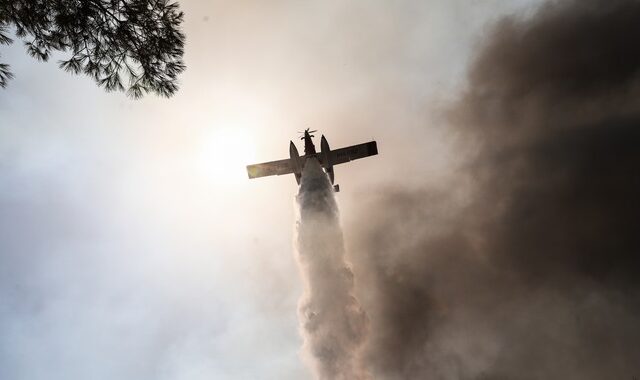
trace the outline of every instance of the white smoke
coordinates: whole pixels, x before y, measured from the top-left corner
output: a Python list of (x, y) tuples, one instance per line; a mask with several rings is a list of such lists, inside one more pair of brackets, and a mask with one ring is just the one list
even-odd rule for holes
[(354, 295), (354, 274), (345, 260), (345, 251), (337, 206), (332, 185), (316, 159), (309, 159), (303, 171), (299, 193), (297, 197), (299, 212), (297, 227), (297, 248), (300, 266), (307, 290), (300, 303), (299, 314), (303, 329), (305, 353), (309, 355), (319, 379), (343, 380), (354, 380), (369, 379), (368, 373), (360, 366), (359, 349), (367, 334), (368, 319)]

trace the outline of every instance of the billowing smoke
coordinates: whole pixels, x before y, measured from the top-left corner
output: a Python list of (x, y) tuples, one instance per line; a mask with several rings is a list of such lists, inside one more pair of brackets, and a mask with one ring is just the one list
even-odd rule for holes
[(359, 349), (365, 338), (367, 329), (367, 317), (354, 295), (354, 276), (345, 259), (345, 250), (336, 201), (332, 185), (316, 159), (309, 159), (305, 166), (297, 199), (300, 213), (297, 225), (297, 241), (300, 267), (306, 284), (306, 294), (301, 302), (299, 311), (305, 340), (305, 349), (310, 356), (319, 379), (354, 380), (369, 378), (360, 366)]
[(362, 202), (359, 218), (348, 225), (350, 252), (358, 282), (357, 291), (370, 320), (370, 335), (364, 348), (364, 362), (375, 379), (632, 379), (640, 376), (640, 96), (640, 1), (582, 1), (549, 2), (532, 15), (507, 17), (496, 24), (472, 62), (466, 90), (448, 111), (449, 127), (466, 162), (458, 167), (449, 191), (389, 189)]

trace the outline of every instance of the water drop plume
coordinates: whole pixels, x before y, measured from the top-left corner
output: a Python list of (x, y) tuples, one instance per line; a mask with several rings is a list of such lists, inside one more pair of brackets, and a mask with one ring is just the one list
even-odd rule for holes
[(327, 176), (316, 159), (309, 159), (303, 171), (299, 193), (297, 199), (299, 213), (297, 224), (297, 249), (299, 266), (306, 286), (305, 293), (300, 303), (299, 312), (304, 338), (304, 354), (311, 363), (319, 379), (346, 380), (360, 380), (370, 378), (359, 362), (359, 350), (366, 336), (368, 321), (367, 317), (354, 294), (354, 275), (345, 258), (345, 251), (337, 204), (332, 186)]

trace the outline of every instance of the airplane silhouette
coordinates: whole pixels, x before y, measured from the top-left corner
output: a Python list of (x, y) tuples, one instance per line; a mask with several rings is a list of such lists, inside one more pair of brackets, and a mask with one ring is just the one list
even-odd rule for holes
[[(333, 166), (344, 163), (378, 154), (376, 141), (350, 146), (343, 148), (331, 150), (327, 141), (323, 134), (321, 138), (321, 149), (320, 153), (316, 152), (312, 139), (316, 130), (310, 131), (308, 127), (303, 133), (301, 140), (304, 140), (304, 156), (300, 156), (294, 143), (290, 140), (290, 158), (286, 159), (256, 164), (247, 166), (247, 170), (249, 178), (255, 178), (274, 175), (294, 174), (297, 182), (299, 184), (304, 167), (308, 159), (313, 158), (317, 159), (329, 177), (332, 185), (334, 184), (334, 171)], [(339, 185), (335, 184), (334, 191), (339, 192)]]

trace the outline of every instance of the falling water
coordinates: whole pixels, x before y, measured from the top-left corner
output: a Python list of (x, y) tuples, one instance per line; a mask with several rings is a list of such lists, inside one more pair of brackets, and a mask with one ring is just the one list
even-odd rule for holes
[(312, 363), (319, 379), (342, 379), (357, 380), (370, 378), (360, 365), (358, 354), (367, 332), (368, 319), (354, 295), (354, 275), (345, 259), (345, 250), (337, 205), (333, 188), (327, 176), (316, 159), (309, 159), (303, 171), (299, 193), (297, 197), (299, 213), (297, 224), (297, 250), (300, 267), (306, 287), (305, 293), (300, 303), (299, 314), (305, 341), (305, 354)]

